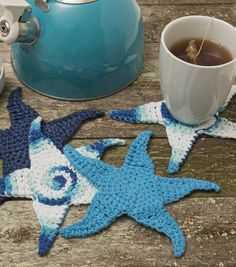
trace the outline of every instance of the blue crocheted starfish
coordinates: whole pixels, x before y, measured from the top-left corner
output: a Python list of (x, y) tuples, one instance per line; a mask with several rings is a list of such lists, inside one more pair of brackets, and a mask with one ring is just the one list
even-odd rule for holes
[[(59, 231), (59, 228), (65, 217), (71, 205), (89, 204), (98, 190), (91, 184), (77, 171), (72, 167), (63, 153), (57, 149), (53, 142), (42, 134), (40, 122), (42, 118), (38, 117), (32, 124), (29, 137), (29, 154), (31, 162), (31, 167), (15, 171), (7, 176), (0, 180), (0, 195), (4, 197), (13, 197), (33, 199), (33, 206), (41, 226), (41, 231), (39, 241), (39, 255), (42, 256), (48, 253)], [(94, 144), (77, 149), (77, 153), (89, 157), (99, 159), (102, 155), (107, 147), (118, 144), (124, 144), (124, 140), (114, 139), (100, 140)]]
[[(181, 123), (174, 119), (168, 110), (164, 100), (159, 102), (154, 102), (142, 105), (137, 108), (135, 108), (128, 110), (112, 110), (109, 114), (112, 119), (126, 122), (137, 123), (157, 123), (165, 126), (169, 143), (172, 149), (172, 155), (169, 164), (168, 170), (169, 174), (175, 174), (180, 170), (192, 148), (195, 143), (203, 134), (215, 137), (228, 138), (232, 138), (236, 139), (236, 123), (230, 121), (222, 117), (218, 113), (207, 122), (198, 126), (192, 126)], [(232, 97), (236, 92), (236, 86), (233, 86), (227, 100), (221, 109), (220, 112), (224, 111)]]
[[(5, 130), (0, 130), (0, 157), (3, 161), (3, 174), (4, 176), (16, 170), (30, 167), (30, 163), (28, 151), (28, 136), (30, 127), (33, 120), (39, 116), (38, 112), (28, 105), (21, 101), (21, 95), (22, 89), (18, 88), (9, 95), (8, 106), (11, 124), (10, 128)], [(97, 110), (82, 110), (84, 111), (77, 112), (65, 117), (49, 122), (43, 121), (42, 126), (43, 133), (51, 139), (58, 149), (62, 150), (65, 144), (77, 130), (84, 121), (105, 115), (103, 113)]]
[(181, 230), (175, 220), (169, 213), (165, 207), (166, 205), (179, 200), (192, 192), (196, 190), (213, 190), (217, 192), (221, 189), (217, 184), (203, 180), (178, 178), (167, 178), (155, 176), (153, 163), (147, 152), (147, 148), (151, 134), (151, 132), (143, 132), (132, 144), (122, 167), (118, 168), (94, 159), (85, 158), (70, 146), (64, 147), (64, 152), (72, 165), (90, 181), (98, 190), (89, 208), (85, 217), (80, 221), (70, 226), (66, 227), (60, 229), (60, 233), (64, 238), (81, 237), (85, 237), (97, 233), (106, 228), (119, 217), (123, 215), (127, 215), (143, 225), (167, 235), (173, 243), (174, 249), (174, 253), (176, 257), (183, 255), (185, 248), (185, 239)]

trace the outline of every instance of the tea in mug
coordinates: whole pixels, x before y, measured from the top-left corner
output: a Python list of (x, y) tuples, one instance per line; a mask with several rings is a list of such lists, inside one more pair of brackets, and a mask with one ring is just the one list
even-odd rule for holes
[(231, 61), (233, 58), (229, 50), (218, 42), (210, 40), (204, 40), (204, 42), (200, 39), (186, 39), (188, 40), (183, 40), (173, 45), (169, 50), (177, 57), (186, 62), (191, 63), (196, 65), (207, 66), (212, 66), (221, 65)]

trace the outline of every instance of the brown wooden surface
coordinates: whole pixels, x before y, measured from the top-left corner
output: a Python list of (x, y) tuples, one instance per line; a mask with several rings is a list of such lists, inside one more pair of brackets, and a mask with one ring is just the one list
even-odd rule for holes
[[(167, 266), (203, 266), (236, 267), (236, 142), (232, 140), (225, 140), (214, 138), (204, 137), (197, 143), (182, 170), (178, 176), (205, 178), (219, 183), (222, 188), (221, 194), (201, 193), (195, 193), (188, 198), (169, 207), (170, 211), (176, 218), (187, 238), (187, 248), (185, 256), (179, 260), (174, 259), (171, 243), (166, 237), (145, 228), (126, 218), (122, 218), (109, 229), (98, 235), (85, 239), (65, 240), (59, 237), (49, 255), (43, 258), (37, 257), (37, 240), (39, 232), (39, 227), (33, 210), (31, 201), (9, 201), (0, 208), (0, 266), (95, 266), (128, 266), (132, 267)], [(51, 99), (40, 95), (24, 87), (23, 99), (39, 111), (46, 120), (51, 120), (77, 110), (89, 108), (100, 108), (106, 112), (113, 108), (122, 109), (136, 106), (143, 103), (161, 99), (158, 71), (159, 67), (158, 62), (159, 38), (162, 29), (169, 21), (180, 16), (193, 14), (212, 15), (230, 22), (236, 26), (236, 1), (212, 0), (178, 0), (139, 0), (145, 23), (145, 61), (143, 71), (139, 78), (127, 89), (114, 96), (89, 102), (73, 103)], [(107, 116), (93, 122), (89, 122), (82, 126), (70, 143), (76, 146), (87, 144), (99, 138), (110, 137), (117, 137), (124, 138), (129, 145), (134, 137), (144, 129), (150, 129), (156, 132), (149, 149), (156, 166), (156, 173), (167, 177), (166, 170), (170, 154), (170, 150), (163, 127), (156, 125), (135, 125), (110, 121)], [(10, 65), (10, 54), (9, 49), (6, 45), (0, 44), (0, 51), (5, 63), (7, 78), (5, 90), (0, 99), (0, 128), (3, 129), (9, 126), (9, 118), (6, 109), (7, 100), (10, 90), (22, 85), (16, 78)], [(104, 160), (117, 166), (121, 165), (128, 148), (128, 146), (111, 149), (106, 153)], [(67, 224), (79, 218), (86, 211), (86, 207), (72, 208), (65, 223)], [(236, 98), (234, 98), (226, 111), (224, 115), (236, 122)]]

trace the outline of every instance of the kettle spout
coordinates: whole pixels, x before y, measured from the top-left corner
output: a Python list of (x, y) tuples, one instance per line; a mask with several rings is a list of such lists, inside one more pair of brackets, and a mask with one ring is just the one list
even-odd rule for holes
[(11, 44), (15, 42), (19, 42), (31, 44), (35, 43), (39, 37), (40, 27), (38, 20), (35, 17), (31, 16), (32, 9), (30, 5), (24, 0), (11, 0), (13, 1), (5, 0), (0, 0), (0, 6), (2, 9), (2, 13), (0, 16), (0, 41), (6, 43)]

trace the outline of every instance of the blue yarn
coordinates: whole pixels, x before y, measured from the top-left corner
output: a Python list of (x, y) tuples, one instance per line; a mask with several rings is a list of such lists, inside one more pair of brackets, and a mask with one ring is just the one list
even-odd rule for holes
[(168, 173), (170, 174), (174, 174), (177, 173), (180, 168), (180, 164), (175, 162), (171, 160), (169, 163), (168, 169)]
[(43, 194), (38, 193), (37, 195), (37, 199), (40, 203), (51, 206), (59, 206), (64, 205), (70, 203), (71, 198), (72, 197), (68, 195), (68, 196), (63, 197), (59, 199), (50, 198), (43, 196)]
[(91, 149), (92, 151), (95, 150), (99, 152), (99, 154), (102, 154), (104, 152), (105, 148), (102, 142), (97, 142), (91, 145)]
[(7, 194), (5, 195), (10, 195), (12, 191), (12, 185), (10, 181), (9, 180), (9, 176), (7, 176), (3, 179), (1, 179), (0, 189), (1, 193), (1, 195)]
[(101, 140), (100, 140), (91, 145), (86, 146), (86, 149), (91, 152), (97, 154), (99, 158), (101, 158), (107, 148), (111, 147), (113, 145), (118, 144), (123, 145), (126, 143), (122, 140), (118, 139), (103, 139)]
[(93, 184), (98, 190), (88, 210), (86, 215), (82, 220), (67, 227), (61, 228), (60, 233), (64, 238), (81, 237), (85, 237), (99, 232), (106, 228), (119, 217), (123, 215), (127, 215), (142, 224), (150, 228), (167, 235), (173, 243), (175, 256), (179, 257), (183, 255), (185, 250), (185, 239), (183, 233), (174, 219), (165, 208), (166, 205), (179, 200), (192, 192), (196, 190), (213, 190), (217, 192), (221, 189), (217, 184), (207, 181), (188, 178), (165, 178), (154, 175), (154, 165), (150, 157), (147, 152), (147, 148), (151, 134), (151, 132), (143, 132), (132, 144), (127, 155), (124, 163), (121, 169), (94, 159), (87, 158), (83, 156), (70, 146), (64, 147), (64, 152), (73, 166)]
[(54, 182), (52, 186), (52, 189), (56, 190), (60, 190), (64, 187), (66, 183), (66, 178), (65, 180), (64, 176), (60, 175), (58, 177), (57, 175), (54, 179)]
[[(110, 117), (115, 120), (133, 123), (146, 123), (159, 124), (165, 127), (169, 143), (172, 149), (172, 153), (168, 169), (169, 174), (174, 174), (179, 171), (185, 162), (194, 145), (199, 139), (204, 134), (215, 137), (230, 138), (236, 139), (236, 123), (230, 121), (225, 118), (220, 116), (219, 112), (210, 118), (209, 121), (200, 125), (187, 125), (176, 120), (169, 111), (165, 102), (163, 100), (158, 102), (152, 102), (139, 106), (139, 107), (126, 110), (113, 110), (109, 112)], [(236, 93), (236, 85), (232, 87), (231, 92), (227, 99), (220, 112), (225, 109), (231, 99)]]
[(119, 118), (119, 120), (127, 122), (132, 122), (138, 119), (139, 115), (139, 114), (136, 109), (132, 109), (128, 110), (124, 110), (121, 114), (121, 112), (117, 110), (113, 110), (109, 112), (109, 116), (112, 118), (120, 117)]
[(58, 230), (57, 228), (53, 228), (43, 227), (42, 226), (41, 231), (38, 244), (38, 252), (39, 256), (45, 256), (49, 251), (53, 244), (55, 239), (58, 234)]
[[(38, 117), (32, 123), (29, 132), (29, 146), (29, 156), (31, 160), (31, 164), (30, 168), (25, 168), (14, 171), (0, 180), (0, 196), (7, 198), (27, 198), (33, 200), (33, 206), (38, 218), (42, 230), (39, 240), (39, 255), (43, 256), (47, 254), (52, 246), (55, 239), (58, 233), (58, 230), (62, 223), (70, 207), (70, 206), (90, 203), (97, 189), (91, 184), (79, 173), (71, 165), (65, 156), (54, 144), (50, 139), (43, 134), (41, 128), (42, 118)], [(116, 139), (104, 139), (92, 144), (78, 148), (79, 152), (88, 157), (101, 158), (105, 149), (114, 145), (120, 145), (124, 144), (124, 140)]]
[(163, 118), (166, 120), (166, 124), (169, 120), (169, 123), (177, 123), (178, 121), (172, 116), (167, 107), (165, 103), (163, 102), (161, 106), (161, 111)]
[[(28, 105), (21, 101), (21, 95), (22, 89), (18, 88), (9, 94), (8, 107), (11, 123), (11, 127), (8, 129), (0, 131), (0, 157), (3, 161), (3, 175), (5, 176), (19, 169), (28, 168), (30, 167), (30, 163), (28, 151), (28, 136), (30, 127), (33, 120), (39, 116), (38, 112)], [(85, 111), (76, 112), (68, 116), (51, 121), (42, 123), (42, 130), (45, 135), (51, 139), (58, 149), (62, 150), (66, 142), (67, 142), (80, 126), (82, 122), (91, 119), (102, 116), (104, 114), (97, 110), (83, 110)]]
[[(178, 121), (172, 116), (167, 107), (165, 102), (162, 102), (161, 108), (161, 112), (163, 117), (163, 119), (165, 122), (166, 127), (168, 125), (174, 124), (175, 125), (181, 125), (185, 126), (185, 124)], [(188, 127), (193, 128), (196, 126), (188, 124)]]
[(5, 183), (5, 179), (0, 179), (0, 195), (4, 195), (6, 191), (5, 188), (6, 190)]

